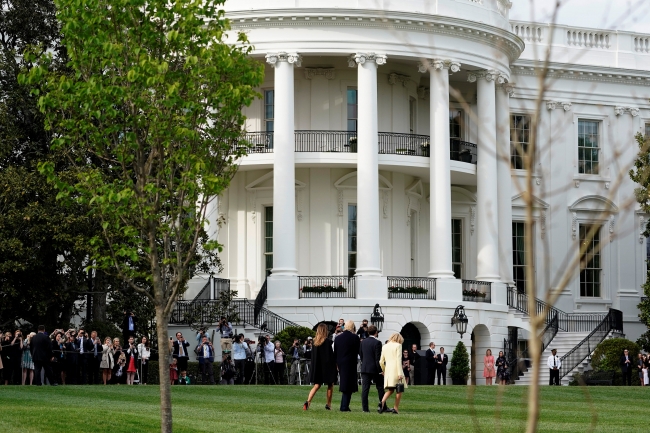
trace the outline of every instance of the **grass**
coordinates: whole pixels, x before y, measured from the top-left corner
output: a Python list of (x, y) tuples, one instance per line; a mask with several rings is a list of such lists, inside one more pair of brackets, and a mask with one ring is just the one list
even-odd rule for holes
[[(201, 386), (177, 387), (173, 388), (174, 432), (319, 432), (354, 433), (395, 431), (422, 432), (434, 430), (440, 433), (457, 432), (517, 432), (525, 430), (527, 386), (491, 387), (410, 387), (404, 394), (399, 415), (361, 412), (360, 393), (353, 394), (352, 413), (342, 413), (337, 410), (324, 411), (325, 397), (323, 388), (316, 396), (309, 411), (303, 412), (301, 408), (310, 388), (294, 386)], [(0, 387), (0, 432), (153, 432), (159, 429), (159, 392), (157, 386), (109, 386), (23, 387)], [(539, 432), (587, 432), (593, 420), (596, 432), (640, 432), (647, 421), (647, 411), (644, 407), (648, 391), (640, 387), (593, 387), (586, 389), (575, 387), (543, 387)], [(338, 408), (340, 395), (335, 388), (333, 410)], [(370, 407), (376, 410), (376, 396), (371, 390)]]

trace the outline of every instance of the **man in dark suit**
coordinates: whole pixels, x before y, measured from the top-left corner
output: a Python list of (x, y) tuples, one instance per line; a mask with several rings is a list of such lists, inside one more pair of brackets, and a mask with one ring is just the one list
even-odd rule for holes
[(181, 332), (176, 332), (176, 341), (173, 342), (173, 351), (172, 356), (177, 359), (177, 365), (179, 373), (179, 376), (182, 371), (187, 371), (189, 358), (189, 354), (188, 350), (190, 343), (185, 340)]
[(103, 348), (96, 331), (91, 331), (90, 341), (92, 344), (92, 348), (89, 354), (89, 380), (91, 384), (100, 384), (99, 375), (100, 365), (101, 361)]
[(89, 336), (86, 335), (84, 330), (80, 329), (78, 333), (78, 337), (77, 341), (79, 346), (80, 356), (79, 355), (80, 373), (80, 383), (84, 385), (88, 384), (88, 376), (92, 364), (93, 354), (93, 343)]
[(377, 329), (374, 325), (370, 325), (367, 330), (369, 337), (360, 342), (360, 346), (359, 353), (361, 360), (362, 396), (362, 408), (364, 412), (369, 412), (368, 398), (371, 382), (374, 381), (378, 393), (379, 401), (379, 407), (381, 407), (381, 403), (384, 393), (384, 381), (380, 364), (379, 363), (381, 356), (382, 344), (377, 338)]
[(436, 358), (435, 343), (430, 341), (429, 348), (426, 352), (426, 357), (425, 355), (427, 366), (427, 385), (435, 385), (435, 376), (437, 365)]
[(38, 325), (38, 333), (31, 339), (30, 346), (30, 350), (34, 365), (34, 375), (40, 379), (41, 372), (42, 368), (45, 372), (45, 376), (51, 385), (56, 386), (51, 366), (54, 356), (52, 350), (52, 344), (49, 338), (45, 334), (45, 327), (42, 325)]
[(441, 376), (442, 378), (442, 384), (446, 386), (446, 367), (448, 363), (448, 356), (444, 352), (444, 347), (440, 347), (440, 353), (436, 357), (436, 366), (438, 385), (441, 385)]
[(626, 348), (623, 355), (620, 359), (621, 369), (622, 370), (623, 382), (624, 385), (631, 386), (631, 376), (634, 362), (629, 354), (628, 350)]
[(132, 336), (135, 338), (137, 329), (137, 318), (134, 312), (128, 311), (124, 311), (124, 317), (122, 323), (123, 340), (123, 344), (127, 344), (129, 338)]
[(353, 321), (350, 320), (345, 323), (345, 330), (337, 336), (334, 342), (334, 352), (340, 379), (339, 390), (342, 394), (340, 407), (340, 411), (347, 412), (351, 411), (349, 407), (351, 399), (352, 393), (358, 392), (357, 365), (357, 360), (359, 352), (360, 344), (359, 338), (356, 334), (356, 327)]

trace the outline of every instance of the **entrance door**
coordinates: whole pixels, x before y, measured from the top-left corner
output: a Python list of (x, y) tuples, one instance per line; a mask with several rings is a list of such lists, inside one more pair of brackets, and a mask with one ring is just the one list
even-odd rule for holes
[(421, 338), (420, 332), (415, 324), (409, 322), (401, 329), (400, 333), (404, 339), (403, 350), (409, 350), (415, 343), (419, 351), (420, 348)]

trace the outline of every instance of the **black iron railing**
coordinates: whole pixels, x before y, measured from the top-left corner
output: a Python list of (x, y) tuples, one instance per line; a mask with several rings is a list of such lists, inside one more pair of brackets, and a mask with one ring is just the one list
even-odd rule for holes
[(258, 293), (254, 302), (254, 323), (258, 320), (259, 315), (262, 310), (267, 299), (267, 280), (266, 278), (259, 292)]
[(491, 282), (469, 280), (462, 280), (463, 301), (491, 303)]
[(386, 132), (379, 132), (378, 138), (379, 154), (385, 154), (404, 155), (429, 157), (430, 137), (426, 135)]
[(608, 314), (604, 317), (595, 329), (577, 345), (561, 358), (560, 378), (567, 375), (590, 355), (599, 343), (603, 341), (608, 334), (613, 331), (623, 333), (623, 315), (620, 310), (610, 309)]
[(436, 278), (414, 277), (392, 277), (387, 277), (388, 291), (388, 299), (425, 299), (436, 300)]
[(353, 153), (357, 153), (357, 132), (341, 131), (311, 130), (295, 130), (295, 152), (326, 152)]
[[(297, 324), (282, 317), (263, 307), (257, 310), (255, 305), (247, 299), (233, 299), (231, 305), (235, 307), (241, 323), (248, 324), (275, 335), (290, 326), (298, 326)], [(191, 317), (195, 318), (203, 323), (208, 323), (212, 319), (210, 310), (219, 302), (215, 300), (207, 300), (205, 301), (178, 301), (170, 319), (170, 324), (187, 324), (187, 317)]]
[[(545, 314), (545, 324), (550, 323), (553, 318), (557, 316), (559, 330), (570, 332), (589, 332), (599, 325), (606, 315), (605, 313), (567, 313), (552, 306), (539, 299), (535, 299), (535, 315)], [(507, 290), (507, 304), (511, 307), (525, 314), (530, 316), (528, 301), (529, 298), (527, 294), (519, 291), (516, 287), (509, 287)]]
[(299, 298), (355, 298), (355, 278), (346, 276), (301, 276), (299, 279)]
[(244, 135), (243, 140), (234, 145), (233, 144), (232, 152), (240, 151), (244, 151), (248, 154), (257, 153), (273, 153), (273, 131), (256, 131), (254, 132), (246, 132)]
[[(511, 381), (518, 379), (522, 373), (529, 365), (529, 360), (530, 356), (527, 349), (519, 353), (518, 349), (516, 346), (517, 343), (516, 336), (513, 342), (510, 337), (509, 339), (504, 339), (504, 353), (508, 362), (508, 367), (511, 373)], [(546, 326), (539, 336), (541, 354), (548, 347), (558, 332), (558, 319), (556, 314)]]
[(477, 164), (477, 148), (476, 144), (453, 138), (450, 141), (450, 159), (456, 161), (464, 162), (473, 164)]

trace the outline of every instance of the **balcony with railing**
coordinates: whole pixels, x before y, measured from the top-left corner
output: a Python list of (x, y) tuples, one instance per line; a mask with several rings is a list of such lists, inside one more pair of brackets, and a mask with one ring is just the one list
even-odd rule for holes
[(355, 287), (355, 278), (346, 276), (299, 276), (299, 298), (356, 298)]
[(423, 299), (436, 300), (436, 278), (414, 277), (391, 277), (387, 277), (388, 291), (388, 299)]
[[(301, 153), (308, 152), (357, 153), (357, 133), (348, 131), (316, 130), (295, 130), (295, 152)], [(398, 155), (424, 157), (430, 157), (430, 137), (426, 135), (386, 132), (378, 132), (378, 153), (388, 155)], [(264, 153), (273, 153), (273, 132), (246, 132), (244, 140), (233, 147), (233, 151), (247, 149), (247, 154)], [(450, 138), (450, 160), (473, 164), (477, 164), (477, 148), (476, 144), (454, 138)]]
[(491, 303), (491, 282), (468, 280), (462, 280), (462, 285), (463, 301), (468, 302), (474, 302)]

